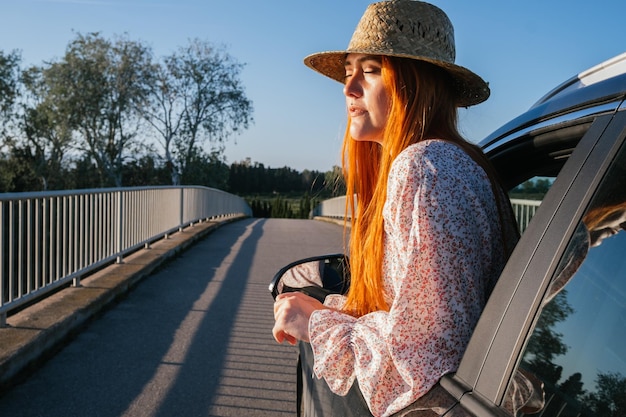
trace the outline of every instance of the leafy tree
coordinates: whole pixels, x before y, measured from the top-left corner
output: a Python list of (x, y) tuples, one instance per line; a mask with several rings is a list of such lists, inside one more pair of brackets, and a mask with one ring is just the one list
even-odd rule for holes
[(7, 53), (0, 51), (0, 135), (4, 136), (7, 132), (13, 117), (14, 105), (18, 96), (19, 90), (19, 67), (21, 60), (20, 52), (14, 51)]
[(346, 187), (341, 167), (337, 166), (333, 166), (333, 169), (325, 174), (325, 182), (327, 187), (330, 191), (332, 197), (342, 196), (346, 194)]
[(154, 154), (149, 153), (142, 157), (128, 162), (123, 166), (123, 174), (125, 186), (130, 186), (163, 185), (169, 183), (169, 174), (166, 168), (160, 163)]
[(304, 197), (300, 200), (299, 213), (299, 217), (302, 218), (308, 218), (310, 212), (312, 208), (312, 204), (310, 195), (306, 192)]
[(164, 158), (171, 174), (173, 184), (179, 184), (181, 177), (188, 176), (187, 171), (207, 140), (210, 145), (210, 154), (221, 158), (225, 141), (233, 134), (248, 127), (252, 120), (252, 103), (246, 96), (239, 75), (243, 66), (222, 49), (215, 47), (209, 43), (196, 39), (163, 60), (156, 70), (156, 75), (150, 96), (151, 106), (144, 111), (144, 117), (157, 130), (164, 153)]
[(318, 171), (314, 171), (304, 170), (301, 175), (302, 179), (303, 187), (309, 193), (313, 195), (318, 195), (322, 193), (330, 195), (330, 190), (327, 189), (326, 174)]
[(83, 155), (83, 156), (73, 161), (73, 166), (69, 173), (68, 178), (69, 183), (68, 188), (73, 189), (99, 188), (98, 172), (98, 168), (92, 159), (87, 155)]
[(552, 180), (547, 178), (536, 178), (524, 182), (513, 189), (510, 193), (511, 198), (519, 198), (535, 200), (542, 200), (545, 195), (548, 191), (552, 184)]
[(70, 120), (70, 124), (79, 133), (83, 150), (94, 160), (99, 172), (102, 185), (122, 186), (122, 167), (126, 154), (133, 151), (133, 142), (139, 126), (138, 109), (142, 108), (145, 102), (152, 73), (150, 49), (140, 43), (123, 38), (119, 38), (114, 42), (105, 39), (96, 32), (85, 35), (79, 34), (67, 47), (64, 57), (58, 62), (50, 64), (43, 72), (45, 81), (48, 85), (50, 98), (56, 102), (59, 110)]
[(0, 192), (21, 192), (27, 190), (37, 190), (41, 188), (40, 179), (37, 174), (33, 169), (33, 156), (27, 147), (22, 148), (11, 146), (7, 155), (0, 160)]
[(277, 195), (271, 204), (271, 210), (270, 217), (275, 218), (294, 218), (294, 215), (288, 201), (283, 198), (279, 195)]
[(271, 217), (271, 213), (272, 209), (268, 201), (266, 200), (262, 200), (256, 197), (252, 199), (247, 199), (247, 201), (252, 210), (253, 217), (260, 218), (266, 218)]
[(182, 179), (182, 184), (195, 185), (200, 185), (225, 190), (228, 184), (229, 167), (221, 161), (218, 151), (208, 154), (199, 150), (191, 154), (188, 162), (186, 170)]
[(599, 373), (596, 379), (597, 389), (594, 393), (587, 394), (585, 401), (594, 412), (596, 416), (616, 417), (626, 415), (626, 378), (618, 373), (608, 372), (606, 373)]
[(23, 73), (22, 78), (25, 89), (26, 97), (22, 105), (22, 110), (20, 118), (20, 126), (25, 138), (23, 147), (32, 151), (32, 158), (33, 170), (41, 180), (41, 186), (42, 190), (67, 188), (64, 180), (63, 169), (66, 155), (73, 145), (72, 124), (71, 115), (61, 109), (55, 99), (55, 95), (50, 93), (50, 86), (45, 80), (42, 68), (32, 67)]
[(576, 372), (563, 382), (559, 387), (559, 391), (565, 395), (571, 398), (577, 398), (585, 393), (583, 388), (582, 375), (580, 372)]
[(555, 332), (553, 328), (555, 324), (564, 320), (573, 312), (572, 307), (568, 304), (566, 296), (568, 290), (564, 289), (550, 302), (546, 305), (540, 316), (533, 334), (529, 341), (526, 351), (525, 361), (527, 362), (529, 369), (538, 374), (543, 376), (543, 380), (555, 384), (561, 377), (562, 367), (554, 365), (554, 357), (564, 355), (567, 351), (567, 347), (562, 341), (562, 334)]

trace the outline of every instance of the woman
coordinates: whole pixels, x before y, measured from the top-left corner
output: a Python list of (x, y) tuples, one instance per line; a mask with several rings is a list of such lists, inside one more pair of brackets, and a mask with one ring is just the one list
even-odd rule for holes
[(371, 4), (363, 16), (346, 51), (318, 53), (305, 58), (306, 66), (343, 83), (349, 120), (344, 141), (344, 173), (348, 195), (357, 195), (357, 205), (349, 204), (348, 211), (354, 214), (350, 236), (351, 285), (347, 296), (329, 296), (323, 304), (298, 292), (279, 295), (274, 307), (276, 323), (272, 333), (278, 342), (310, 341), (315, 359), (314, 371), (318, 378), (324, 378), (333, 392), (344, 396), (356, 380), (372, 415), (387, 416), (407, 406), (430, 390), (444, 374), (455, 371), (486, 301), (517, 238), (510, 205), (497, 182), (496, 175), (479, 149), (462, 138), (457, 129), (457, 108), (480, 103), (490, 95), (487, 83), (470, 71), (454, 64), (454, 44), (452, 24), (441, 10), (429, 4), (410, 0), (394, 0)]

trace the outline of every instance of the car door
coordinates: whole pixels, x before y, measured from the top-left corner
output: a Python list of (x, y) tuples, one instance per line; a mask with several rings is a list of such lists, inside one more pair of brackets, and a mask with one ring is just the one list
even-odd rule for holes
[[(521, 239), (505, 269), (483, 313), (457, 372), (442, 379), (441, 387), (460, 402), (445, 415), (523, 415), (523, 411), (540, 413), (544, 416), (623, 415), (626, 394), (626, 289), (626, 233), (618, 233), (593, 246), (585, 223), (591, 212), (626, 192), (626, 149), (623, 142), (626, 131), (626, 108), (619, 111), (595, 115), (584, 123), (584, 135), (562, 169)], [(538, 408), (524, 389), (539, 391), (543, 404)], [(534, 168), (541, 175), (540, 163), (518, 178), (532, 176)], [(553, 132), (557, 132), (560, 126), (553, 124)]]

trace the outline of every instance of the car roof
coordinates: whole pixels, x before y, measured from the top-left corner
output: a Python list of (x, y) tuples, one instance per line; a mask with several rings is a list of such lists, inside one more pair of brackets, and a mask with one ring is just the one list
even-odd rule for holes
[(603, 114), (613, 113), (619, 110), (626, 95), (626, 52), (580, 73), (557, 86), (536, 102), (529, 110), (502, 126), (479, 143), (500, 174), (505, 187), (510, 188), (534, 176), (555, 176), (596, 117)]
[[(531, 108), (534, 108), (542, 104), (555, 99), (555, 98), (564, 96), (572, 92), (604, 81), (617, 79), (621, 75), (626, 73), (626, 53), (623, 53), (576, 75), (550, 91), (534, 104)], [(619, 86), (619, 83), (613, 82), (607, 85), (615, 85)]]

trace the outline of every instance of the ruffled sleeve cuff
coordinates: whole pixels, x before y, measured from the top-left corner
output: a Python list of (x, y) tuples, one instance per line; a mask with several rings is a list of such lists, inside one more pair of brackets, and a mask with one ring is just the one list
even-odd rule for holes
[(313, 312), (309, 320), (309, 337), (315, 360), (313, 371), (318, 378), (324, 378), (333, 392), (339, 395), (346, 395), (355, 380), (354, 363), (354, 355), (350, 346), (352, 329), (356, 320), (354, 317), (332, 310), (318, 310)]
[(330, 294), (326, 296), (324, 303), (325, 306), (336, 310), (342, 310), (345, 303), (345, 296), (337, 294)]

